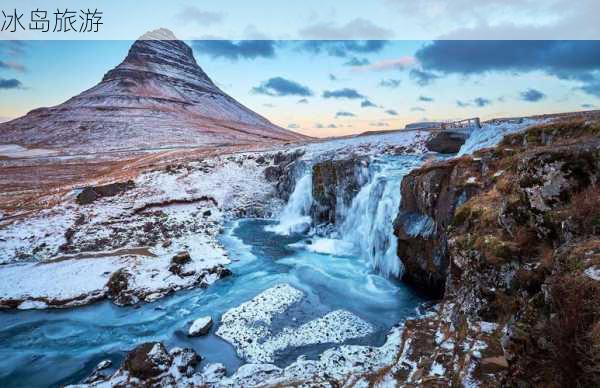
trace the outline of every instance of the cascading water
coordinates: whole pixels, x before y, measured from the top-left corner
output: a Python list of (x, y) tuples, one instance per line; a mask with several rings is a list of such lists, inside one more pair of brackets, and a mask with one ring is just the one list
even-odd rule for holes
[(374, 168), (378, 170), (367, 184), (363, 186), (352, 202), (352, 206), (348, 210), (340, 229), (340, 233), (344, 241), (352, 242), (356, 248), (358, 254), (367, 259), (371, 266), (386, 277), (393, 276), (398, 277), (403, 270), (402, 265), (396, 254), (397, 244), (396, 238), (393, 234), (393, 223), (398, 211), (400, 203), (400, 184), (403, 176), (422, 162), (420, 157), (405, 156), (387, 159), (373, 162)]
[[(337, 255), (351, 254), (365, 259), (369, 265), (387, 277), (401, 275), (402, 265), (396, 254), (397, 243), (393, 231), (393, 223), (400, 205), (400, 184), (404, 175), (423, 162), (421, 156), (396, 156), (372, 160), (369, 164), (368, 169), (361, 165), (357, 166), (359, 170), (361, 187), (349, 206), (344, 206), (341, 197), (344, 193), (339, 192), (336, 210), (337, 225), (332, 229), (327, 229), (325, 235), (313, 228), (309, 234), (321, 234), (320, 238), (312, 238), (310, 243), (305, 246), (308, 250)], [(281, 213), (277, 224), (268, 226), (267, 230), (283, 235), (306, 232), (311, 228), (312, 222), (310, 212), (313, 200), (312, 195), (312, 175), (309, 169), (299, 180), (287, 204)]]
[(279, 216), (279, 224), (266, 226), (266, 230), (283, 235), (289, 235), (295, 233), (303, 233), (309, 230), (311, 225), (311, 219), (310, 212), (313, 201), (312, 192), (312, 175), (309, 169), (298, 181), (286, 205)]

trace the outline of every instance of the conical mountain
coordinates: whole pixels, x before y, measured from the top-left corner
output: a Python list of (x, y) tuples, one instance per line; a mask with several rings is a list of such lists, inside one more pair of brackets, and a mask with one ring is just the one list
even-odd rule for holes
[(132, 45), (127, 56), (121, 64), (106, 73), (100, 83), (63, 103), (55, 107), (35, 109), (22, 117), (0, 125), (0, 134), (4, 143), (12, 143), (27, 147), (31, 146), (54, 149), (62, 153), (95, 152), (128, 149), (142, 149), (175, 146), (209, 146), (302, 140), (307, 137), (279, 127), (241, 104), (218, 88), (196, 62), (191, 48), (167, 30), (160, 29), (144, 35)]

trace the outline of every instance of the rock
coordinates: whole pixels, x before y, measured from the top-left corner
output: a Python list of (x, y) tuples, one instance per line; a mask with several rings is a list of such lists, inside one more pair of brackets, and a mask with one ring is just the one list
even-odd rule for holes
[(129, 284), (130, 274), (125, 268), (121, 268), (113, 273), (110, 277), (107, 283), (108, 293), (109, 298), (113, 299), (114, 303), (121, 305), (130, 304), (135, 303), (134, 298), (130, 295), (127, 292)]
[(100, 371), (108, 368), (112, 366), (112, 361), (108, 359), (102, 361), (96, 366), (95, 371)]
[(132, 376), (143, 380), (147, 380), (157, 376), (168, 370), (173, 360), (172, 356), (167, 351), (163, 344), (159, 342), (150, 342), (138, 346), (132, 351), (128, 353), (123, 363), (122, 369), (128, 372)]
[(213, 322), (211, 316), (206, 316), (197, 319), (193, 322), (188, 331), (188, 336), (202, 336), (207, 334), (212, 326)]
[(448, 266), (446, 229), (453, 220), (456, 208), (480, 191), (479, 185), (473, 184), (473, 178), (481, 175), (482, 165), (480, 161), (469, 158), (461, 158), (442, 162), (414, 170), (405, 176), (401, 184), (401, 203), (399, 213), (394, 223), (394, 232), (398, 239), (398, 255), (405, 268), (403, 279), (425, 290), (436, 298), (443, 295)]
[(345, 206), (349, 206), (352, 200), (367, 180), (367, 173), (368, 161), (364, 158), (356, 158), (352, 158), (339, 160), (328, 160), (318, 163), (313, 166), (312, 182), (313, 192), (313, 219), (318, 223), (328, 223), (335, 224), (338, 217), (338, 194), (340, 195), (341, 203)]
[(187, 251), (184, 251), (177, 254), (171, 259), (171, 263), (169, 267), (170, 272), (176, 275), (182, 275), (184, 271), (183, 270), (183, 266), (191, 262), (192, 261), (191, 257)]
[(468, 137), (465, 133), (446, 130), (440, 132), (434, 133), (431, 137), (426, 143), (426, 147), (431, 151), (440, 153), (445, 154), (453, 154), (458, 153), (461, 147), (465, 142)]
[(126, 182), (119, 182), (101, 186), (89, 186), (84, 188), (77, 196), (76, 201), (79, 205), (86, 205), (92, 203), (100, 198), (107, 197), (111, 197), (122, 193), (131, 189), (135, 187), (134, 181), (130, 180)]

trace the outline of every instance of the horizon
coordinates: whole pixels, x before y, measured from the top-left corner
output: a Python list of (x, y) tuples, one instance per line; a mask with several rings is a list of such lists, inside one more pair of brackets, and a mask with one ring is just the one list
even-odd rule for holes
[[(280, 127), (314, 137), (346, 136), (367, 131), (396, 130), (414, 122), (455, 120), (467, 117), (480, 117), (484, 120), (500, 117), (525, 116), (572, 111), (594, 110), (600, 103), (600, 89), (595, 77), (591, 82), (583, 77), (589, 73), (595, 75), (600, 67), (600, 57), (594, 54), (600, 50), (600, 42), (592, 41), (357, 41), (236, 41), (184, 41), (192, 48), (197, 62), (220, 89)], [(19, 117), (36, 108), (57, 105), (97, 84), (104, 74), (124, 59), (133, 41), (22, 41), (18, 43), (2, 41), (0, 47), (2, 68), (1, 73), (0, 116), (6, 120)], [(539, 51), (538, 59), (529, 60), (507, 53), (496, 52), (497, 58), (474, 61), (466, 54), (489, 55), (494, 45)], [(563, 54), (565, 47), (579, 56), (570, 62), (567, 58), (552, 58)], [(465, 47), (454, 56), (447, 56), (448, 46)], [(587, 52), (589, 58), (581, 57)]]

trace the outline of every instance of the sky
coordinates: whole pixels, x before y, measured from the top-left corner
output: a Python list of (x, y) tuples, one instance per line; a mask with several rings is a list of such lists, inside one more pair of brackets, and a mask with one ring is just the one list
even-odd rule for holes
[[(374, 130), (398, 129), (410, 122), (448, 120), (479, 116), (483, 119), (593, 109), (600, 109), (600, 44), (597, 23), (588, 23), (589, 13), (598, 3), (584, 1), (568, 8), (563, 0), (553, 0), (543, 3), (530, 1), (494, 0), (485, 3), (463, 0), (448, 2), (437, 0), (414, 2), (392, 0), (332, 2), (324, 1), (289, 2), (259, 1), (250, 3), (233, 0), (192, 2), (155, 2), (156, 8), (135, 6), (130, 0), (101, 2), (84, 0), (76, 4), (101, 8), (104, 15), (100, 34), (67, 35), (0, 32), (0, 120), (17, 117), (34, 108), (58, 104), (99, 82), (104, 74), (123, 60), (134, 38), (153, 28), (166, 26), (192, 47), (197, 62), (222, 90), (278, 125), (312, 136), (338, 136)], [(40, 1), (16, 2), (5, 0), (0, 8), (26, 11), (48, 3)], [(75, 2), (59, 0), (52, 7), (70, 7)], [(487, 36), (512, 38), (508, 40), (472, 40)], [(571, 36), (572, 25), (578, 25), (578, 36)]]

